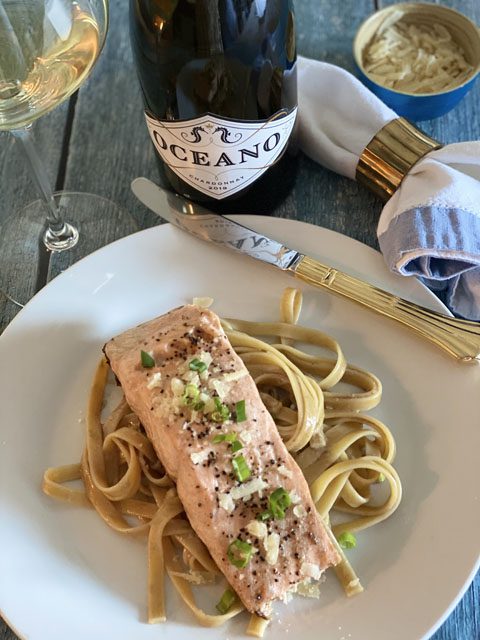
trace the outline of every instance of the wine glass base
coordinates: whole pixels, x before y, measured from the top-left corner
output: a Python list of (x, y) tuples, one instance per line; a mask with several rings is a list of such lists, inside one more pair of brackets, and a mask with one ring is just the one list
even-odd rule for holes
[(54, 252), (61, 252), (73, 248), (77, 243), (79, 239), (79, 233), (77, 228), (68, 223), (64, 223), (60, 232), (55, 234), (50, 228), (46, 229), (43, 235), (43, 242), (47, 250)]
[(42, 201), (38, 200), (7, 216), (0, 210), (0, 290), (12, 303), (22, 306), (46, 283), (78, 260), (111, 242), (139, 230), (137, 223), (127, 211), (115, 203), (103, 197), (85, 193), (67, 192), (59, 192), (54, 196), (62, 218), (66, 221), (66, 233), (59, 238), (50, 233), (45, 222), (45, 209)]

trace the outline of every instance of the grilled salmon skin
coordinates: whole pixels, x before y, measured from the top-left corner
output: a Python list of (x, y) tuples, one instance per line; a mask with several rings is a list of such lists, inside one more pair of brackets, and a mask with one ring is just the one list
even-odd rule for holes
[(105, 344), (104, 351), (132, 409), (138, 416), (167, 472), (176, 483), (178, 493), (191, 525), (249, 612), (265, 617), (270, 616), (272, 601), (283, 598), (298, 583), (318, 578), (325, 569), (340, 560), (315, 509), (304, 477), (279, 436), (275, 423), (263, 404), (255, 384), (242, 361), (233, 350), (221, 326), (218, 316), (209, 310), (192, 305), (186, 305), (119, 335)]

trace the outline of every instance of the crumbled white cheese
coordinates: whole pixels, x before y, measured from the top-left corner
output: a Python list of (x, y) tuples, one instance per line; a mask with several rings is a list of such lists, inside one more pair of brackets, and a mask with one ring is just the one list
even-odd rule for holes
[(293, 588), (285, 592), (282, 598), (282, 602), (285, 604), (289, 604), (293, 597), (293, 595), (295, 592), (296, 591), (295, 588)]
[(303, 505), (299, 504), (298, 504), (293, 507), (293, 511), (294, 515), (300, 518), (304, 517), (307, 513), (306, 510)]
[(219, 495), (219, 506), (223, 509), (229, 512), (233, 511), (235, 507), (234, 500), (233, 500), (231, 495), (223, 493)]
[(308, 579), (304, 581), (297, 584), (296, 593), (304, 597), (314, 598), (318, 599), (320, 596), (320, 588), (318, 583), (313, 583)]
[(308, 415), (305, 420), (305, 424), (308, 430), (308, 431), (312, 430), (316, 428), (318, 424), (318, 419), (316, 415)]
[(207, 460), (209, 455), (209, 451), (207, 450), (203, 450), (203, 451), (191, 453), (190, 455), (191, 461), (192, 459), (193, 464), (197, 465)]
[(239, 370), (233, 372), (227, 373), (222, 376), (212, 380), (210, 384), (215, 390), (218, 394), (223, 401), (227, 396), (230, 389), (230, 384), (235, 381), (247, 375), (246, 370)]
[(267, 536), (264, 540), (264, 545), (266, 553), (266, 560), (268, 564), (272, 565), (276, 564), (278, 559), (280, 540), (280, 534), (273, 532)]
[(266, 538), (268, 532), (266, 523), (260, 522), (255, 520), (251, 520), (246, 527), (248, 533), (260, 539)]
[(345, 587), (346, 593), (351, 593), (353, 590), (358, 589), (359, 586), (361, 591), (363, 588), (360, 584), (360, 579), (357, 577), (349, 582)]
[(253, 493), (261, 491), (269, 485), (262, 479), (257, 477), (250, 480), (237, 487), (234, 487), (231, 491), (231, 495), (234, 500), (239, 499), (252, 495)]
[(161, 386), (161, 382), (162, 376), (160, 372), (157, 372), (152, 375), (147, 384), (147, 388), (150, 389)]
[(171, 388), (172, 392), (175, 397), (180, 397), (183, 395), (185, 386), (183, 382), (178, 378), (172, 378), (171, 383)]
[(318, 449), (324, 446), (325, 444), (325, 437), (321, 431), (316, 431), (312, 436), (310, 440), (309, 445), (311, 449)]
[[(204, 409), (203, 408), (204, 413), (210, 413), (214, 411), (215, 409), (215, 404), (214, 399), (209, 396), (206, 394), (200, 394), (200, 400), (201, 400), (206, 403), (205, 404)], [(203, 396), (203, 395), (205, 395), (205, 400)]]
[(293, 476), (293, 474), (291, 470), (289, 469), (284, 465), (280, 465), (278, 468), (278, 470), (279, 474), (285, 477), (292, 478)]
[(197, 356), (199, 360), (201, 360), (208, 367), (209, 367), (213, 360), (211, 353), (210, 353), (206, 351), (203, 351)]
[(315, 564), (307, 562), (303, 562), (300, 569), (301, 576), (312, 578), (317, 581), (321, 576), (322, 572), (319, 566)]
[(244, 377), (248, 374), (246, 369), (242, 369), (224, 374), (222, 378), (224, 381), (229, 382), (235, 381)]
[(250, 432), (246, 430), (243, 430), (238, 434), (239, 438), (243, 444), (247, 445), (250, 444), (251, 440), (252, 440), (252, 436)]
[(298, 504), (301, 500), (300, 495), (299, 497), (298, 493), (294, 490), (289, 493), (289, 494), (292, 504)]
[(217, 393), (221, 400), (224, 400), (228, 393), (229, 387), (230, 386), (219, 379), (214, 379), (209, 382), (209, 387), (214, 389)]
[(195, 371), (188, 370), (183, 374), (183, 378), (189, 383), (198, 386), (200, 382), (199, 374)]
[(215, 579), (215, 574), (210, 573), (206, 571), (197, 571), (193, 570), (187, 573), (186, 572), (170, 571), (169, 575), (177, 576), (195, 585), (200, 585), (211, 584)]
[(202, 308), (208, 308), (213, 304), (214, 300), (212, 297), (205, 296), (203, 297), (194, 297), (192, 301), (192, 304)]

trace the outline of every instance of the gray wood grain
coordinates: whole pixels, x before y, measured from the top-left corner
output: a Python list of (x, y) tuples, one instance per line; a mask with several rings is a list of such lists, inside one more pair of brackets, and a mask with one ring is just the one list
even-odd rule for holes
[[(382, 205), (368, 192), (354, 182), (336, 174), (316, 164), (302, 154), (299, 159), (299, 168), (296, 186), (290, 200), (286, 201), (276, 215), (298, 219), (329, 228), (353, 237), (372, 246), (376, 246), (376, 225)], [(298, 26), (298, 49), (300, 54), (335, 64), (354, 72), (354, 65), (351, 47), (354, 35), (360, 24), (373, 10), (373, 0), (367, 0), (333, 3), (328, 0), (321, 0), (314, 2), (297, 2), (296, 7)]]
[[(480, 139), (480, 83), (478, 82), (457, 107), (442, 117), (429, 122), (423, 122), (420, 127), (433, 137), (445, 143), (460, 141)], [(478, 573), (463, 598), (447, 620), (433, 636), (431, 640), (480, 640), (480, 573)], [(436, 4), (450, 7), (461, 12), (473, 20), (476, 24), (480, 24), (480, 0), (437, 0)], [(382, 8), (397, 3), (392, 0), (379, 0), (378, 7)]]
[[(157, 179), (153, 153), (143, 118), (142, 103), (131, 55), (128, 36), (128, 1), (112, 0), (110, 29), (105, 50), (90, 79), (79, 91), (66, 175), (66, 189), (96, 193), (110, 198), (127, 209), (139, 226), (145, 227), (160, 223), (136, 201), (129, 189), (130, 180), (139, 175)], [(275, 212), (278, 216), (303, 220), (339, 231), (372, 246), (376, 246), (376, 226), (382, 205), (355, 183), (320, 167), (304, 156), (300, 156), (297, 183), (291, 194)], [(353, 71), (351, 44), (355, 32), (362, 20), (374, 11), (374, 0), (343, 0), (339, 3), (328, 0), (297, 0), (298, 44), (300, 53), (334, 63)], [(454, 111), (439, 119), (421, 125), (429, 134), (445, 142), (480, 138), (480, 83)], [(479, 610), (480, 594), (480, 581), (478, 577), (449, 618), (434, 636), (433, 640), (478, 640), (480, 636)], [(12, 157), (5, 140), (0, 139), (0, 176), (1, 194), (0, 215), (17, 200), (19, 193), (28, 201), (28, 181), (26, 173), (21, 171), (21, 159), (16, 160), (12, 171), (8, 164)], [(52, 177), (56, 175), (60, 146), (62, 123), (60, 111), (57, 121), (55, 112), (36, 125), (40, 136), (47, 142), (46, 153)], [(98, 220), (95, 241), (104, 244), (116, 234), (123, 235), (129, 228), (108, 215)], [(441, 3), (459, 9), (480, 23), (480, 0), (446, 0)], [(80, 250), (69, 255), (53, 256), (50, 267), (51, 278), (81, 256)], [(4, 327), (17, 311), (0, 301), (0, 327)], [(18, 637), (4, 624), (0, 622), (0, 640), (14, 640)], [(31, 294), (34, 275), (26, 275), (24, 289)], [(83, 251), (93, 250), (95, 244), (91, 241)], [(388, 0), (377, 4), (381, 6), (393, 3)]]
[(19, 636), (17, 636), (11, 628), (5, 623), (1, 617), (0, 618), (0, 640), (19, 640)]
[[(19, 234), (15, 226), (7, 236), (2, 225), (9, 217), (14, 217), (17, 210), (39, 198), (28, 168), (26, 160), (20, 148), (8, 133), (0, 133), (0, 204), (1, 266), (0, 282), (7, 282), (11, 293), (27, 300), (35, 293), (35, 285), (37, 278), (37, 263), (33, 256), (37, 242), (31, 233)], [(57, 177), (67, 113), (67, 107), (65, 103), (32, 125), (36, 142), (44, 160), (52, 185), (54, 185)], [(4, 328), (16, 314), (19, 309), (0, 294), (0, 327)], [(32, 260), (22, 267), (22, 278), (18, 279), (19, 267), (18, 252), (25, 243), (30, 243), (32, 248)]]

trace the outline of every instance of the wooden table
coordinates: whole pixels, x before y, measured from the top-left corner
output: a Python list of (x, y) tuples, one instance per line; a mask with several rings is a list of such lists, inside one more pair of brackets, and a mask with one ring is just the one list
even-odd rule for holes
[[(106, 47), (90, 79), (70, 101), (36, 123), (34, 129), (52, 180), (57, 189), (77, 190), (103, 195), (123, 205), (143, 228), (157, 224), (159, 220), (140, 205), (130, 191), (130, 181), (141, 174), (156, 180), (156, 167), (142, 112), (142, 103), (129, 45), (128, 22), (128, 0), (111, 0), (111, 22)], [(302, 155), (296, 186), (286, 201), (273, 214), (277, 216), (302, 220), (333, 229), (377, 248), (376, 225), (382, 204), (354, 182), (327, 171)], [(297, 0), (298, 48), (301, 54), (334, 63), (353, 71), (351, 48), (353, 36), (362, 20), (375, 10), (393, 2), (389, 0)], [(0, 216), (8, 215), (13, 209), (37, 198), (22, 156), (9, 137), (0, 136)], [(480, 82), (473, 90), (450, 114), (421, 126), (428, 134), (444, 142), (480, 139)], [(448, 619), (432, 638), (436, 640), (478, 640), (480, 636), (480, 574)], [(11, 255), (2, 257), (2, 268), (6, 268), (11, 279), (21, 285), (22, 296), (29, 298), (47, 281), (81, 256), (75, 251), (67, 255), (51, 256), (41, 269), (33, 259), (30, 269), (18, 273), (13, 249)], [(443, 4), (458, 9), (480, 24), (480, 0), (439, 0)], [(18, 308), (0, 296), (0, 330), (14, 318)], [(99, 218), (97, 236), (104, 244), (109, 236), (111, 221)], [(16, 636), (0, 618), (0, 640), (15, 640)], [(12, 238), (12, 247), (24, 238)]]

